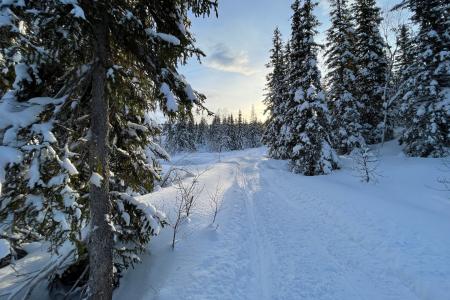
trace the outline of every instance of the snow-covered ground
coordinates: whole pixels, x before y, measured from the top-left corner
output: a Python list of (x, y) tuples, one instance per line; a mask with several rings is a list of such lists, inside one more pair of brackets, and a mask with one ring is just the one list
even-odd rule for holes
[[(218, 154), (198, 153), (174, 158), (174, 164), (198, 172), (206, 170), (200, 180), (205, 189), (200, 197), (196, 211), (189, 224), (184, 226), (174, 252), (170, 249), (171, 229), (163, 230), (162, 234), (152, 241), (149, 254), (143, 258), (143, 263), (125, 275), (119, 288), (115, 293), (115, 300), (143, 299), (347, 299), (449, 299), (450, 281), (450, 201), (448, 192), (441, 191), (437, 179), (444, 176), (441, 159), (405, 158), (393, 141), (381, 151), (378, 184), (362, 183), (353, 173), (350, 158), (342, 158), (343, 169), (329, 176), (307, 177), (290, 173), (286, 162), (267, 159), (263, 148), (222, 154), (219, 161)], [(220, 181), (224, 191), (223, 209), (218, 216), (218, 228), (211, 227), (211, 211), (206, 190), (212, 192)], [(169, 213), (176, 195), (175, 188), (169, 187), (143, 198)]]
[[(183, 225), (174, 251), (170, 248), (171, 228), (167, 228), (151, 241), (149, 251), (142, 259), (142, 263), (126, 273), (114, 295), (115, 300), (240, 299), (258, 300), (273, 299), (449, 299), (450, 283), (450, 194), (436, 181), (440, 177), (450, 177), (444, 170), (441, 159), (405, 158), (394, 141), (384, 147), (380, 155), (378, 183), (362, 183), (352, 170), (352, 160), (342, 156), (342, 169), (327, 176), (307, 177), (290, 173), (286, 162), (267, 159), (264, 148), (218, 154), (198, 153), (173, 157), (173, 166), (187, 169), (194, 173), (201, 173), (200, 184), (203, 189), (189, 223)], [(177, 192), (175, 187), (168, 187), (141, 198), (173, 216), (173, 208)], [(223, 205), (215, 226), (211, 226), (212, 214), (208, 193), (214, 191), (219, 183), (223, 191)], [(20, 270), (27, 261), (38, 266), (49, 257), (40, 250), (18, 262), (16, 268)], [(0, 293), (10, 285), (13, 277), (12, 268), (0, 268)]]

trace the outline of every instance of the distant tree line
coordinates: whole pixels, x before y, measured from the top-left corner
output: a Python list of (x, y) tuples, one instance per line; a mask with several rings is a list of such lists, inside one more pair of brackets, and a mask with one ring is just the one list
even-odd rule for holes
[(263, 123), (258, 120), (253, 109), (249, 122), (244, 119), (240, 110), (238, 116), (234, 118), (233, 114), (222, 116), (218, 114), (214, 116), (210, 125), (206, 118), (202, 117), (199, 122), (195, 122), (192, 116), (179, 114), (177, 118), (164, 124), (163, 131), (162, 140), (165, 147), (170, 153), (184, 152), (205, 151), (218, 152), (227, 151), (240, 150), (262, 146), (261, 142), (263, 130)]

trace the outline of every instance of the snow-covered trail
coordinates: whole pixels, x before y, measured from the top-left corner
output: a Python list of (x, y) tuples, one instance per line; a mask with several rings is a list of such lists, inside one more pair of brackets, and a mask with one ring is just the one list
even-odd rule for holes
[[(217, 230), (209, 226), (210, 210), (206, 195), (200, 198), (197, 214), (187, 226), (174, 253), (169, 250), (170, 231), (167, 230), (151, 244), (152, 255), (148, 256), (136, 270), (125, 275), (121, 287), (115, 292), (115, 299), (201, 299), (421, 299), (447, 299), (450, 286), (450, 204), (444, 193), (433, 189), (439, 164), (438, 160), (407, 159), (386, 153), (380, 168), (384, 174), (377, 185), (362, 184), (345, 168), (332, 176), (306, 177), (289, 173), (285, 162), (266, 159), (262, 149), (226, 154), (219, 163), (213, 155), (198, 155), (177, 163), (196, 169), (208, 169), (201, 182), (211, 191), (219, 180), (224, 187), (224, 207), (219, 216)], [(175, 195), (175, 190), (165, 189), (147, 198), (158, 205), (169, 207)]]

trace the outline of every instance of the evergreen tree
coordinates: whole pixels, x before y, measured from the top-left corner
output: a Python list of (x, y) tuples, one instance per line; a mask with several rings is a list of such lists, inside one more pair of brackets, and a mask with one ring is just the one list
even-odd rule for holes
[(163, 134), (165, 138), (164, 141), (164, 146), (167, 151), (173, 155), (176, 151), (177, 144), (176, 139), (176, 126), (175, 119), (172, 119), (165, 123), (164, 128)]
[(405, 81), (404, 110), (405, 130), (401, 140), (405, 147), (405, 151), (409, 156), (434, 157), (441, 157), (448, 154), (450, 143), (449, 123), (450, 117), (450, 38), (450, 6), (446, 1), (434, 0), (404, 0), (399, 6), (408, 8), (413, 12), (412, 19), (419, 27), (419, 32), (415, 39), (416, 46), (413, 55), (414, 59), (407, 72), (408, 77)]
[[(89, 297), (93, 299), (112, 299), (113, 267), (117, 274), (139, 260), (137, 255), (146, 249), (146, 244), (164, 222), (163, 216), (148, 204), (140, 202), (133, 196), (151, 192), (160, 171), (157, 159), (166, 157), (165, 153), (154, 141), (160, 130), (155, 124), (146, 121), (145, 114), (159, 105), (164, 112), (173, 115), (179, 110), (188, 113), (194, 104), (202, 105), (204, 96), (194, 92), (177, 70), (177, 65), (193, 55), (201, 55), (188, 28), (190, 11), (194, 16), (209, 14), (216, 4), (210, 1), (169, 1), (159, 2), (133, 1), (13, 1), (1, 3), (0, 52), (5, 79), (1, 84), (6, 91), (0, 101), (0, 112), (9, 117), (0, 119), (0, 136), (3, 140), (0, 148), (14, 154), (15, 159), (7, 166), (0, 203), (0, 219), (8, 225), (7, 231), (22, 243), (38, 239), (50, 241), (51, 251), (57, 252), (63, 243), (72, 244), (73, 264), (66, 263), (60, 273), (77, 266), (90, 264)], [(82, 278), (80, 284), (86, 283), (86, 278)]]
[[(291, 46), (290, 41), (289, 39), (286, 43), (284, 53), (285, 73), (286, 72), (292, 67), (291, 62)], [(285, 74), (285, 79), (287, 79), (288, 78), (288, 74)], [(288, 86), (288, 84), (285, 85)], [(284, 81), (287, 82), (289, 81)]]
[(223, 136), (223, 129), (221, 119), (220, 117), (217, 113), (214, 117), (212, 122), (210, 126), (208, 142), (210, 151), (220, 152), (222, 151), (225, 145), (225, 144)]
[(329, 117), (325, 101), (325, 95), (321, 87), (319, 70), (317, 64), (317, 54), (319, 46), (314, 41), (319, 23), (313, 13), (314, 8), (318, 4), (311, 0), (306, 0), (303, 5), (297, 0), (292, 6), (294, 13), (292, 20), (291, 65), (289, 76), (291, 91), (289, 109), (286, 117), (287, 125), (290, 131), (290, 139), (286, 142), (291, 150), (291, 169), (297, 173), (302, 173), (309, 176), (329, 173), (337, 167), (337, 159), (334, 151), (331, 146), (328, 134), (329, 130)]
[(169, 127), (171, 131), (168, 135), (167, 144), (167, 148), (170, 153), (188, 152), (192, 152), (196, 150), (195, 143), (195, 127), (193, 119), (191, 114), (179, 113), (175, 123), (170, 122)]
[(228, 118), (226, 133), (228, 141), (228, 149), (231, 150), (238, 150), (238, 143), (236, 131), (236, 126), (233, 115), (231, 113)]
[(395, 76), (397, 82), (404, 82), (407, 77), (407, 73), (410, 66), (413, 65), (414, 59), (414, 45), (411, 30), (408, 25), (402, 24), (399, 28), (397, 32), (397, 45), (398, 47), (395, 60), (395, 64), (394, 68)]
[(336, 148), (342, 154), (349, 154), (353, 149), (361, 147), (365, 142), (361, 134), (362, 126), (360, 125), (361, 119), (359, 108), (361, 105), (357, 96), (356, 86), (357, 60), (354, 53), (355, 41), (355, 31), (352, 22), (349, 8), (346, 0), (331, 0), (331, 27), (328, 31), (327, 42), (326, 62), (328, 70), (326, 81), (328, 88), (328, 106), (332, 113), (333, 141)]
[(274, 32), (273, 43), (273, 47), (271, 50), (270, 62), (266, 66), (272, 70), (266, 77), (267, 82), (266, 87), (267, 93), (264, 102), (266, 106), (266, 112), (268, 115), (265, 126), (265, 131), (263, 135), (262, 141), (268, 148), (269, 157), (279, 158), (278, 152), (281, 128), (283, 123), (283, 117), (281, 108), (285, 93), (285, 69), (283, 45), (280, 32), (277, 27)]
[(408, 92), (407, 79), (411, 76), (410, 71), (414, 61), (414, 53), (415, 49), (411, 30), (408, 25), (402, 24), (397, 30), (396, 42), (397, 44), (397, 51), (395, 55), (395, 62), (393, 70), (393, 85), (395, 90), (390, 100), (393, 112), (392, 117), (396, 126), (404, 126), (406, 121), (403, 119), (402, 108), (404, 103), (403, 99), (404, 95)]
[(238, 117), (236, 125), (236, 136), (237, 146), (237, 150), (241, 150), (244, 149), (244, 143), (245, 131), (244, 133), (245, 127), (245, 122), (243, 118), (241, 110), (239, 110), (238, 115)]
[(286, 120), (290, 105), (292, 102), (290, 101), (291, 93), (291, 89), (290, 70), (292, 69), (291, 48), (291, 43), (288, 39), (285, 46), (284, 57), (285, 70), (284, 71), (284, 77), (283, 100), (279, 107), (279, 113), (281, 125), (279, 136), (277, 140), (277, 151), (275, 156), (279, 159), (289, 159), (292, 151), (288, 142), (291, 137), (290, 128), (289, 128)]
[(356, 75), (356, 81), (360, 106), (361, 123), (363, 136), (368, 144), (372, 144), (380, 142), (382, 138), (384, 125), (383, 124), (384, 116), (383, 112), (384, 92), (386, 85), (387, 65), (387, 61), (384, 50), (385, 45), (380, 33), (379, 27), (382, 19), (380, 15), (380, 10), (376, 5), (376, 0), (355, 0), (352, 9), (355, 18), (356, 28), (355, 35), (356, 39), (355, 46), (355, 52), (358, 62), (358, 71)]
[(222, 117), (222, 121), (220, 129), (220, 136), (221, 142), (222, 148), (221, 146), (221, 151), (227, 151), (231, 150), (230, 147), (231, 142), (230, 140), (229, 131), (231, 130), (230, 125), (230, 120), (229, 116), (223, 115)]
[(250, 148), (255, 148), (261, 146), (262, 131), (262, 127), (258, 121), (255, 110), (254, 106), (252, 105), (250, 120), (250, 123), (248, 124), (247, 137), (247, 147)]
[(208, 131), (209, 127), (206, 118), (202, 117), (198, 125), (197, 124), (196, 137), (196, 144), (200, 147), (202, 148), (206, 146), (207, 145)]

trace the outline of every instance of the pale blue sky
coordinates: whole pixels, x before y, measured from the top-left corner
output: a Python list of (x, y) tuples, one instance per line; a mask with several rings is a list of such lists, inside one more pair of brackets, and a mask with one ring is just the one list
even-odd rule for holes
[[(219, 18), (193, 19), (192, 30), (195, 34), (199, 46), (207, 55), (201, 65), (193, 60), (186, 66), (181, 68), (181, 72), (186, 76), (194, 88), (208, 96), (207, 107), (214, 111), (222, 108), (228, 113), (236, 113), (240, 108), (247, 117), (253, 104), (259, 116), (262, 116), (264, 109), (262, 102), (267, 71), (265, 65), (268, 61), (272, 41), (273, 29), (278, 25), (285, 39), (289, 36), (291, 11), (290, 6), (293, 0), (219, 0)], [(321, 0), (316, 13), (322, 24), (319, 29), (318, 41), (323, 41), (326, 30), (329, 26), (328, 4), (327, 0)], [(380, 7), (385, 8), (393, 6), (398, 0), (378, 0)]]

